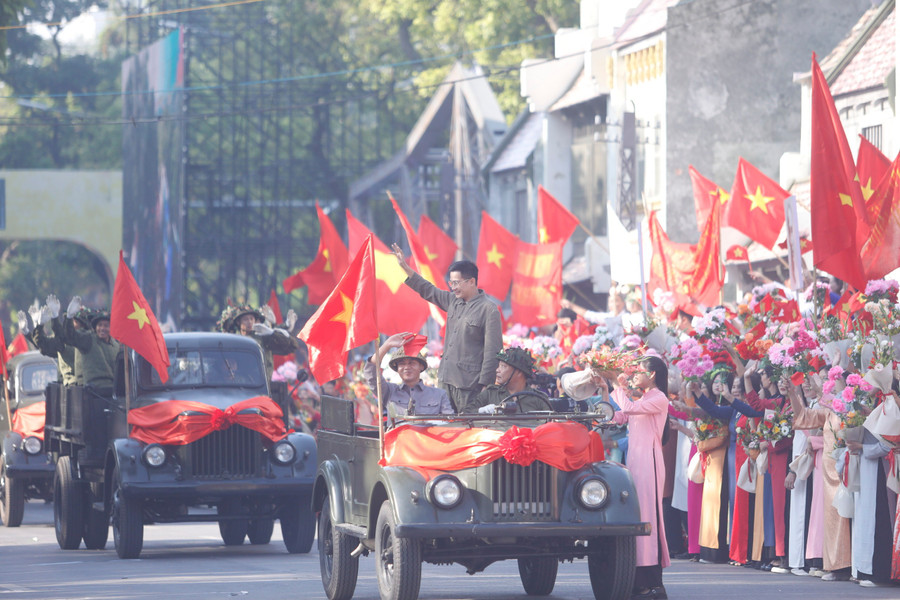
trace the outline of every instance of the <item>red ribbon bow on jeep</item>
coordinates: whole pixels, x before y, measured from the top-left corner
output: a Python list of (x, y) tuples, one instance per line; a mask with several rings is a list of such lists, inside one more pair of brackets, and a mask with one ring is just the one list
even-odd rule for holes
[(213, 432), (227, 429), (233, 425), (239, 425), (258, 432), (275, 442), (286, 434), (281, 408), (268, 396), (258, 396), (237, 403), (223, 410), (200, 402), (176, 400), (164, 401), (131, 410), (128, 415), (128, 423), (132, 426), (131, 437), (146, 443), (156, 443), (166, 445), (186, 445)]

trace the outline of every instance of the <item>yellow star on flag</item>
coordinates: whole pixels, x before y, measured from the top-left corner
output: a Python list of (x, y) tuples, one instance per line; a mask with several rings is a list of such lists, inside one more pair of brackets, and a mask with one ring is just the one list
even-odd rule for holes
[(339, 292), (342, 305), (342, 311), (329, 320), (342, 323), (349, 328), (349, 324), (353, 313), (353, 301), (341, 291)]
[(330, 254), (329, 249), (325, 248), (322, 253), (326, 260), (326, 262), (323, 268), (323, 272), (332, 272), (332, 267), (330, 259)]
[(762, 194), (761, 186), (757, 186), (755, 193), (751, 195), (744, 195), (751, 203), (750, 211), (757, 208), (768, 214), (767, 206), (769, 203), (774, 201), (774, 197), (770, 196), (766, 196)]
[(839, 193), (839, 195), (840, 201), (842, 205), (853, 206), (852, 198), (849, 194), (845, 194)]
[(506, 256), (499, 252), (496, 243), (494, 243), (491, 248), (486, 254), (488, 263), (493, 264), (497, 266), (497, 268), (502, 268), (501, 260)]
[(865, 186), (861, 186), (861, 190), (864, 198), (864, 200), (868, 201), (870, 197), (874, 194), (874, 189), (871, 185), (871, 179), (870, 177)]
[(424, 246), (424, 251), (429, 261), (432, 261), (439, 256), (435, 253), (432, 253), (429, 249), (427, 245)]
[(725, 205), (729, 201), (731, 196), (730, 193), (721, 188), (718, 188), (717, 192), (721, 205)]
[(734, 251), (735, 256), (741, 258), (739, 257), (743, 257), (743, 250), (740, 248), (736, 248)]
[(541, 227), (539, 231), (539, 243), (548, 243), (549, 241), (549, 234), (546, 228), (547, 227)]
[(396, 294), (398, 290), (403, 284), (407, 277), (405, 273), (397, 262), (397, 258), (392, 254), (375, 249), (374, 253), (376, 274), (376, 278), (382, 281), (386, 284), (393, 294)]
[(132, 301), (134, 312), (127, 316), (127, 318), (137, 321), (138, 326), (141, 331), (143, 326), (151, 321), (150, 320), (145, 309), (140, 306), (136, 301)]

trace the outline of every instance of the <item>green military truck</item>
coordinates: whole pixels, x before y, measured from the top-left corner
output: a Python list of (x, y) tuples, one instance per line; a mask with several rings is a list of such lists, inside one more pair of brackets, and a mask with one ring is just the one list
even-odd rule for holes
[(4, 393), (0, 397), (0, 442), (2, 449), (0, 456), (0, 519), (5, 527), (18, 527), (23, 521), (26, 499), (50, 500), (52, 496), (52, 483), (54, 468), (51, 456), (47, 451), (43, 437), (45, 406), (45, 391), (49, 383), (57, 381), (59, 376), (56, 361), (33, 351), (16, 355), (8, 362)]
[(627, 598), (631, 595), (636, 559), (635, 536), (650, 534), (650, 525), (642, 521), (631, 473), (620, 464), (605, 461), (594, 425), (609, 422), (613, 411), (607, 404), (603, 413), (515, 413), (515, 401), (504, 406), (514, 414), (408, 417), (386, 432), (354, 423), (352, 403), (325, 396), (318, 439), (318, 465), (313, 498), (314, 509), (319, 515), (318, 547), (323, 585), (329, 600), (343, 600), (353, 597), (361, 555), (374, 554), (378, 586), (382, 599), (406, 600), (418, 597), (422, 563), (462, 565), (470, 575), (481, 571), (496, 561), (516, 559), (524, 591), (530, 595), (548, 595), (553, 591), (559, 562), (586, 558), (593, 593), (598, 600)]
[(315, 536), (315, 520), (310, 501), (316, 466), (316, 442), (311, 436), (286, 429), (289, 398), (285, 385), (268, 382), (261, 348), (250, 338), (220, 333), (177, 333), (164, 336), (171, 364), (165, 384), (152, 366), (133, 351), (125, 350), (117, 361), (112, 394), (82, 386), (51, 386), (48, 395), (46, 437), (56, 464), (54, 518), (57, 540), (62, 549), (105, 548), (111, 523), (118, 557), (137, 558), (143, 549), (143, 526), (155, 523), (182, 522), (217, 522), (225, 545), (241, 545), (247, 537), (252, 544), (268, 544), (277, 518), (288, 552), (308, 553)]

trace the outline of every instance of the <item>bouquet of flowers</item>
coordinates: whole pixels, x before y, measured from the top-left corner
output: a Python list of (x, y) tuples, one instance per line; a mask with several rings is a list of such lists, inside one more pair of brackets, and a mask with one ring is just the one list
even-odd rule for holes
[(695, 320), (693, 328), (699, 341), (706, 341), (720, 339), (727, 336), (728, 332), (728, 317), (726, 311), (722, 306), (708, 311), (701, 317)]
[(672, 348), (671, 357), (674, 366), (680, 370), (685, 381), (698, 381), (709, 371), (713, 368), (713, 361), (700, 343), (695, 338), (688, 338)]
[(864, 294), (868, 302), (880, 302), (883, 300), (890, 304), (896, 304), (898, 297), (898, 291), (900, 291), (900, 282), (884, 279), (872, 280), (868, 281)]
[(525, 340), (524, 348), (530, 351), (537, 364), (551, 374), (555, 371), (557, 359), (563, 356), (563, 351), (556, 338), (549, 336), (536, 336), (529, 340)]
[(629, 372), (640, 358), (638, 352), (613, 349), (606, 346), (601, 346), (600, 348), (589, 350), (578, 356), (578, 363), (584, 367), (603, 374), (609, 378), (613, 378), (619, 372)]
[(792, 431), (792, 422), (793, 416), (790, 410), (790, 406), (787, 405), (779, 411), (766, 410), (764, 415), (759, 424), (758, 433), (761, 438), (773, 444), (791, 435)]
[(644, 346), (644, 340), (638, 335), (633, 333), (631, 334), (625, 335), (619, 343), (618, 348), (628, 351), (636, 351), (642, 349)]
[[(831, 408), (841, 420), (840, 431), (835, 432), (838, 437), (844, 439), (861, 439), (862, 433), (862, 426), (865, 421), (866, 415), (874, 407), (876, 400), (873, 386), (857, 373), (849, 373), (844, 380), (845, 388), (838, 394), (834, 395), (831, 404)], [(829, 370), (829, 380), (823, 384), (823, 393), (832, 393), (841, 377), (842, 371), (838, 366)]]
[(785, 298), (783, 291), (773, 283), (769, 283), (751, 288), (751, 298), (749, 302), (749, 308), (753, 313), (760, 314), (765, 314), (771, 312), (774, 303), (783, 301)]
[(717, 437), (727, 437), (729, 433), (727, 424), (723, 423), (721, 420), (710, 417), (703, 417), (705, 418), (695, 419), (695, 440), (702, 441)]
[(738, 420), (735, 429), (738, 442), (748, 454), (759, 451), (760, 437), (757, 428), (754, 424), (753, 420), (743, 414)]
[(879, 334), (874, 334), (867, 338), (866, 347), (871, 347), (872, 355), (868, 363), (866, 372), (863, 379), (870, 384), (879, 392), (883, 394), (890, 392), (893, 378), (894, 348), (892, 338)]

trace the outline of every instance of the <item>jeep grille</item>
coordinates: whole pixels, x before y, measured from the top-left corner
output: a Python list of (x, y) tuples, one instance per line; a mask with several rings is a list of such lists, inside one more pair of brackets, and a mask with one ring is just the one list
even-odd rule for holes
[(201, 479), (226, 479), (255, 477), (261, 451), (261, 437), (259, 433), (238, 425), (234, 425), (225, 430), (216, 431), (190, 444), (188, 450), (192, 476)]
[(491, 496), (493, 504), (493, 517), (499, 521), (541, 521), (555, 519), (554, 509), (556, 470), (544, 463), (537, 461), (526, 467), (512, 464), (503, 459), (492, 462), (492, 483)]

